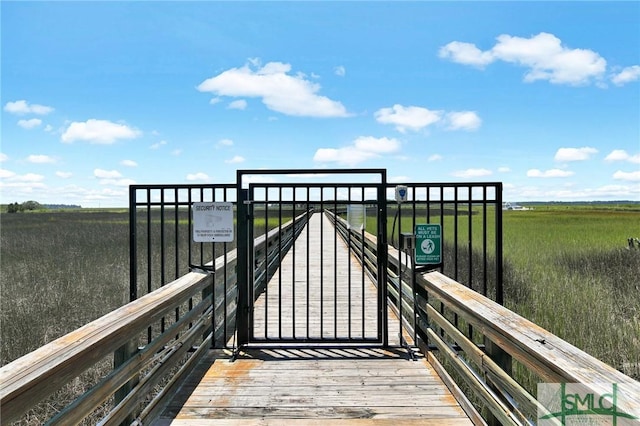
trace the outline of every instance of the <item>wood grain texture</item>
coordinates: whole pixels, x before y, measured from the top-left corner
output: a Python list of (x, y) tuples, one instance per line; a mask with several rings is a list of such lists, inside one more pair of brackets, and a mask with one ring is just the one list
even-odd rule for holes
[(471, 425), (472, 424), (439, 377), (423, 357), (413, 361), (403, 348), (351, 348), (347, 351), (340, 348), (307, 349), (252, 349), (245, 352), (233, 363), (220, 351), (210, 351), (186, 382), (180, 394), (167, 408), (157, 424), (199, 424), (223, 420), (232, 425), (242, 420), (252, 424), (282, 424), (283, 419), (295, 419), (308, 421), (331, 420), (337, 425), (346, 420), (361, 422), (366, 419), (381, 424), (389, 424), (390, 419), (413, 424)]

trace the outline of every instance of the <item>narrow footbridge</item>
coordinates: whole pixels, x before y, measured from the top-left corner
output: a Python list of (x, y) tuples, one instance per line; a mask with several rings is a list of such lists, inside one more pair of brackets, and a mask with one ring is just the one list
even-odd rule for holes
[[(0, 423), (175, 425), (235, 424), (266, 425), (362, 424), (489, 425), (571, 424), (566, 421), (582, 415), (622, 426), (640, 422), (640, 384), (501, 305), (501, 184), (416, 184), (407, 188), (414, 202), (390, 205), (385, 170), (358, 170), (360, 174), (381, 175), (380, 183), (314, 185), (257, 183), (242, 189), (243, 174), (269, 174), (264, 171), (239, 171), (237, 184), (217, 186), (131, 186), (131, 302), (84, 326), (0, 368)], [(237, 223), (235, 243), (193, 243), (193, 204), (232, 202)], [(443, 240), (453, 240), (455, 244), (442, 246), (443, 258), (437, 265), (417, 265), (414, 242), (400, 222), (441, 224)], [(42, 404), (56, 405), (56, 413), (48, 420), (33, 417)], [(471, 243), (475, 228), (480, 227), (480, 249)], [(60, 389), (76, 388), (76, 395), (69, 399)]]

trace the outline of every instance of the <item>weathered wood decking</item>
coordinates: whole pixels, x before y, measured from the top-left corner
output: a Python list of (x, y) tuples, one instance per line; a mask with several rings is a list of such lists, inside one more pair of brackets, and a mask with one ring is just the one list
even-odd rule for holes
[[(432, 425), (472, 425), (471, 421), (431, 366), (419, 353), (415, 353), (416, 360), (412, 360), (406, 349), (399, 346), (397, 317), (389, 312), (389, 347), (322, 347), (310, 345), (286, 348), (250, 348), (242, 351), (235, 361), (230, 361), (228, 351), (211, 350), (188, 378), (178, 394), (166, 409), (157, 424), (164, 425), (191, 425), (211, 423), (226, 425), (335, 424), (354, 424), (373, 423), (383, 425), (421, 424)], [(364, 288), (361, 268), (355, 259), (350, 259), (346, 246), (338, 237), (336, 245), (332, 225), (323, 215), (317, 214), (310, 219), (308, 233), (304, 230), (281, 264), (282, 273), (275, 274), (268, 287), (268, 309), (264, 310), (265, 294), (256, 304), (256, 328), (265, 327), (264, 311), (268, 316), (266, 337), (292, 337), (294, 328), (296, 337), (376, 336), (377, 328), (375, 311), (377, 305), (375, 285), (365, 276)], [(318, 294), (320, 263), (320, 236), (324, 253), (322, 264), (325, 280), (337, 277), (340, 281), (323, 289), (323, 309), (327, 322), (314, 320), (314, 312), (321, 308)], [(353, 315), (350, 319), (345, 304), (351, 301)], [(366, 320), (363, 328), (361, 318), (356, 313), (364, 310)], [(307, 294), (307, 270), (314, 272), (309, 275), (309, 290)], [(321, 219), (326, 233), (320, 233)], [(311, 314), (307, 314), (306, 305), (308, 299)], [(337, 264), (329, 263), (328, 259), (338, 259)], [(348, 275), (353, 286), (346, 285)], [(274, 321), (282, 318), (281, 327)], [(297, 270), (294, 280), (291, 268)], [(307, 257), (307, 244), (312, 255)], [(292, 300), (294, 293), (297, 301), (294, 305)]]

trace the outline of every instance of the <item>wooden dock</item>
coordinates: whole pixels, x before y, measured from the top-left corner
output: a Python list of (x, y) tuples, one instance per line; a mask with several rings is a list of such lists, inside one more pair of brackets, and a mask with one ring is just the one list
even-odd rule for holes
[[(469, 425), (473, 424), (435, 371), (420, 353), (400, 346), (398, 336), (399, 326), (397, 317), (389, 310), (389, 347), (343, 345), (337, 346), (300, 345), (295, 347), (270, 347), (251, 346), (241, 351), (237, 359), (231, 362), (229, 351), (211, 350), (186, 380), (177, 395), (166, 408), (157, 425), (191, 425), (211, 423), (226, 425), (334, 424), (429, 425)], [(281, 264), (282, 273), (276, 273), (270, 281), (267, 290), (256, 303), (256, 329), (265, 326), (265, 311), (268, 318), (267, 337), (286, 336), (311, 336), (357, 335), (362, 337), (377, 332), (375, 309), (366, 308), (377, 306), (375, 286), (366, 275), (364, 288), (361, 266), (349, 255), (346, 245), (339, 239), (334, 238), (333, 227), (324, 215), (316, 214), (308, 221), (309, 233), (304, 230)], [(333, 283), (325, 288), (339, 291), (323, 291), (323, 308), (328, 322), (320, 329), (319, 321), (308, 321), (307, 304), (314, 310), (321, 309), (317, 289), (320, 269), (325, 269), (324, 278), (330, 281), (339, 276), (344, 282)], [(352, 304), (351, 309), (360, 312), (365, 309), (366, 324), (362, 326), (348, 314), (347, 301)], [(306, 269), (315, 271), (307, 285), (302, 285)], [(321, 237), (324, 254), (320, 266), (318, 253)], [(308, 246), (313, 247), (314, 256), (306, 256)], [(343, 259), (334, 264), (328, 263), (328, 259)], [(320, 233), (320, 220), (325, 231)], [(292, 275), (292, 267), (300, 272)], [(298, 302), (292, 302), (295, 293)], [(283, 322), (274, 322), (280, 316)]]

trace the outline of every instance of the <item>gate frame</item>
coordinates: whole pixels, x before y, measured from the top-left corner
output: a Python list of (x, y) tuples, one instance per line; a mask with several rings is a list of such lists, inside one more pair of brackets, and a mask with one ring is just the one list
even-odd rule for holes
[[(388, 262), (387, 249), (387, 201), (386, 197), (387, 183), (387, 169), (248, 169), (246, 170), (237, 170), (236, 178), (238, 202), (237, 207), (237, 277), (238, 287), (237, 338), (238, 348), (251, 344), (265, 344), (278, 343), (277, 339), (266, 341), (253, 339), (250, 332), (253, 328), (251, 310), (254, 301), (249, 300), (251, 295), (248, 285), (252, 285), (252, 276), (249, 272), (251, 257), (249, 251), (249, 224), (253, 223), (249, 215), (251, 210), (249, 206), (253, 200), (249, 200), (251, 186), (248, 190), (242, 187), (242, 178), (246, 175), (317, 175), (321, 174), (340, 175), (372, 175), (376, 174), (380, 176), (380, 183), (366, 183), (367, 186), (376, 187), (377, 193), (377, 244), (378, 252), (383, 254), (377, 258), (378, 328), (378, 339), (371, 342), (375, 345), (388, 346), (387, 281), (387, 266)], [(343, 343), (337, 339), (321, 339), (333, 345)], [(282, 186), (289, 185), (282, 182)], [(305, 342), (300, 339), (299, 344)], [(286, 342), (290, 345), (295, 343)]]

